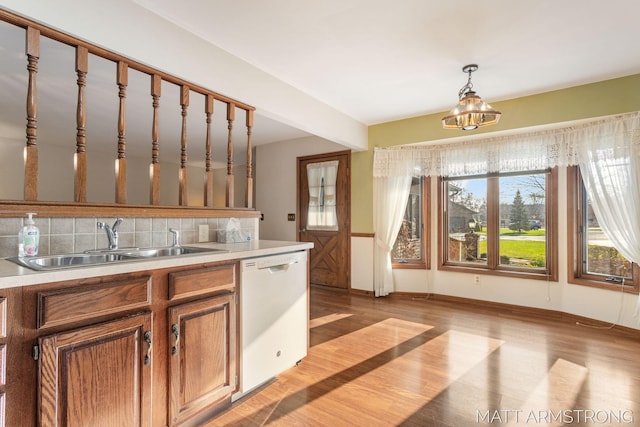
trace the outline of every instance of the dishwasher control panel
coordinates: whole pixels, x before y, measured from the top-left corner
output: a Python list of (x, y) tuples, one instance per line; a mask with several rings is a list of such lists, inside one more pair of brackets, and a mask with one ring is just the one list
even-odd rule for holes
[(296, 264), (300, 262), (304, 259), (304, 252), (299, 252), (297, 253), (281, 254), (277, 255), (245, 260), (241, 261), (241, 267), (243, 272), (247, 271), (267, 269), (268, 268), (284, 266)]

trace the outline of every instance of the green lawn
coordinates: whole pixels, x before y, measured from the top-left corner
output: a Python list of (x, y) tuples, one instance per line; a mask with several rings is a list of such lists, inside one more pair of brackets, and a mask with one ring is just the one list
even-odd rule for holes
[(500, 231), (500, 235), (511, 236), (545, 236), (546, 232), (545, 233), (545, 229), (533, 230), (523, 231), (521, 234), (516, 231), (511, 230), (507, 228), (501, 228)]
[[(501, 263), (506, 264), (526, 266), (541, 267), (545, 265), (546, 256), (545, 255), (545, 241), (517, 240), (500, 240), (500, 255), (511, 259), (511, 261), (502, 260)], [(500, 234), (502, 235), (529, 236), (544, 236), (544, 230), (540, 230), (530, 231), (519, 234), (507, 229), (503, 229), (501, 231), (508, 231)], [(482, 257), (487, 252), (486, 248), (487, 244), (486, 240), (479, 241), (479, 253)]]
[[(533, 230), (524, 231), (521, 233), (511, 230), (507, 228), (500, 228), (500, 235), (513, 236), (545, 236), (545, 229)], [(476, 234), (482, 235), (486, 235), (486, 228), (483, 228), (482, 231), (476, 231)]]

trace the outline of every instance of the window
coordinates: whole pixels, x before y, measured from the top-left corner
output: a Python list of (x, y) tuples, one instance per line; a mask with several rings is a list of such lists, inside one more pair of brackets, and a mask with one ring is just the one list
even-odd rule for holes
[(569, 246), (570, 265), (569, 272), (569, 282), (576, 284), (615, 290), (621, 290), (620, 285), (624, 282), (623, 291), (637, 293), (639, 292), (640, 268), (626, 259), (616, 250), (603, 232), (592, 208), (578, 166), (569, 168), (568, 178)]
[(312, 230), (338, 231), (338, 224), (336, 206), (336, 180), (339, 162), (335, 160), (323, 162), (307, 164), (307, 175), (309, 195), (309, 202), (307, 216), (307, 229)]
[(440, 270), (471, 271), (510, 276), (521, 276), (538, 279), (557, 280), (556, 248), (557, 198), (555, 189), (557, 185), (557, 169), (550, 170), (440, 178), (440, 195), (439, 224), (440, 246)]
[(393, 268), (420, 268), (425, 269), (430, 268), (430, 263), (428, 249), (430, 216), (429, 212), (430, 200), (429, 195), (430, 179), (427, 177), (413, 177), (411, 187), (402, 224), (392, 251), (392, 260)]

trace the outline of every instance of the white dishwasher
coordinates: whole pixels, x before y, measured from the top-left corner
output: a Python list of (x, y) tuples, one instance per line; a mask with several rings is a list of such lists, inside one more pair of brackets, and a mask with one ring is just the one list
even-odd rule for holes
[(294, 366), (307, 354), (308, 330), (307, 250), (288, 253), (241, 260), (240, 307), (241, 360), (240, 383), (240, 394), (243, 395), (289, 368)]

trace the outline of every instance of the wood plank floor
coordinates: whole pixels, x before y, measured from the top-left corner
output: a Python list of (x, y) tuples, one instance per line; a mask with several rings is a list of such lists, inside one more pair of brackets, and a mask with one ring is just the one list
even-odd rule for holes
[(299, 366), (290, 369), (262, 388), (236, 402), (206, 426), (386, 426), (559, 425), (620, 426), (640, 425), (640, 335), (577, 325), (573, 322), (458, 303), (421, 298), (399, 297), (376, 299), (313, 286), (311, 293), (311, 347), (308, 355)]

